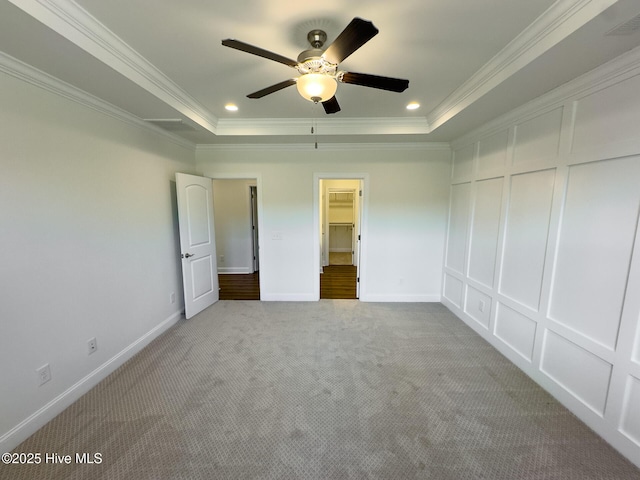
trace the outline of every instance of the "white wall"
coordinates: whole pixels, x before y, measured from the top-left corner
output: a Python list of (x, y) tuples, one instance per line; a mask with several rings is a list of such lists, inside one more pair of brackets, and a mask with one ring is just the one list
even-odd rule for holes
[(251, 214), (250, 187), (256, 185), (256, 180), (238, 179), (213, 180), (213, 194), (216, 240), (216, 248), (218, 260), (218, 273), (227, 274), (238, 273), (242, 274), (253, 273), (253, 243), (251, 227)]
[[(135, 120), (126, 122), (2, 73), (0, 83), (0, 287), (0, 452), (9, 451), (181, 317), (183, 307), (177, 227), (174, 171), (195, 171), (194, 150), (168, 140), (166, 136), (137, 125)], [(39, 387), (35, 370), (46, 363), (50, 365), (52, 380)], [(87, 340), (96, 336), (99, 350), (88, 356)], [(176, 293), (176, 303), (170, 303), (170, 293)]]
[(450, 152), (448, 147), (423, 145), (320, 146), (317, 151), (311, 145), (296, 147), (269, 146), (251, 147), (199, 147), (196, 152), (198, 168), (202, 174), (213, 177), (224, 175), (261, 175), (261, 244), (261, 299), (266, 300), (315, 300), (319, 298), (318, 275), (319, 260), (313, 256), (319, 244), (314, 234), (314, 173), (354, 174), (366, 174), (369, 182), (365, 187), (369, 198), (365, 198), (365, 230), (363, 234), (363, 261), (361, 273), (361, 299), (372, 301), (439, 301), (442, 275), (442, 259), (446, 221)]
[(637, 228), (640, 205), (640, 48), (599, 69), (454, 142), (449, 227), (444, 272), (443, 302), (453, 311), (635, 463), (640, 466), (640, 236)]

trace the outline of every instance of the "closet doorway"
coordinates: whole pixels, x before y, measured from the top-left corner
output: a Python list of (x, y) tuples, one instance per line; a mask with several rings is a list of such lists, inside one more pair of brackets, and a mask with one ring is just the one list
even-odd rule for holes
[(355, 266), (354, 262), (355, 250), (355, 199), (358, 189), (328, 188), (327, 192), (328, 200), (326, 203), (328, 226), (326, 231), (328, 253), (325, 258), (329, 258), (325, 266)]
[(221, 300), (260, 300), (259, 252), (259, 241), (258, 188), (256, 179), (232, 178), (219, 179), (213, 178), (213, 195), (218, 273)]
[(320, 299), (359, 299), (359, 271), (360, 259), (362, 179), (319, 179), (320, 201), (320, 240), (321, 246)]

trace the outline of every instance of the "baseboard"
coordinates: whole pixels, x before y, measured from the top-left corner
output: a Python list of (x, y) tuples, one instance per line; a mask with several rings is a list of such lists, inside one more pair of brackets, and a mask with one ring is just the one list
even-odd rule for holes
[(0, 452), (9, 452), (41, 428), (113, 372), (177, 322), (182, 316), (182, 312), (176, 312), (158, 325), (132, 343), (87, 375), (0, 437)]
[(409, 303), (437, 303), (441, 302), (441, 295), (404, 295), (400, 294), (396, 295), (392, 294), (360, 294), (360, 301), (367, 302), (374, 302), (391, 303), (393, 302), (398, 303), (402, 302)]
[(243, 267), (218, 267), (218, 274), (250, 274), (254, 273), (252, 269), (251, 268)]

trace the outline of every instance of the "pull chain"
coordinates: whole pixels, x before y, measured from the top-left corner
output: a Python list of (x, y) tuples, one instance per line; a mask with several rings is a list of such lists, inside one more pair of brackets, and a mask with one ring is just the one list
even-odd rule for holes
[(314, 109), (314, 115), (312, 121), (311, 129), (311, 133), (314, 137), (314, 147), (317, 151), (318, 147), (318, 138), (317, 129), (318, 131), (317, 122), (317, 111), (318, 113), (317, 107), (318, 103), (314, 103), (313, 107)]

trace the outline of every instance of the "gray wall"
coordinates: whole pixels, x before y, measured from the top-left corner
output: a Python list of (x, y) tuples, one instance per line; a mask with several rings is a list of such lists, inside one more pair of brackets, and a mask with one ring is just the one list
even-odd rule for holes
[[(0, 293), (0, 450), (9, 451), (179, 318), (183, 306), (177, 226), (174, 171), (195, 171), (194, 151), (132, 122), (126, 122), (2, 73), (0, 77), (0, 170)], [(40, 387), (35, 370), (48, 362), (53, 379)], [(89, 357), (86, 342), (96, 336), (99, 349)], [(169, 303), (172, 292), (176, 297), (175, 303)]]

